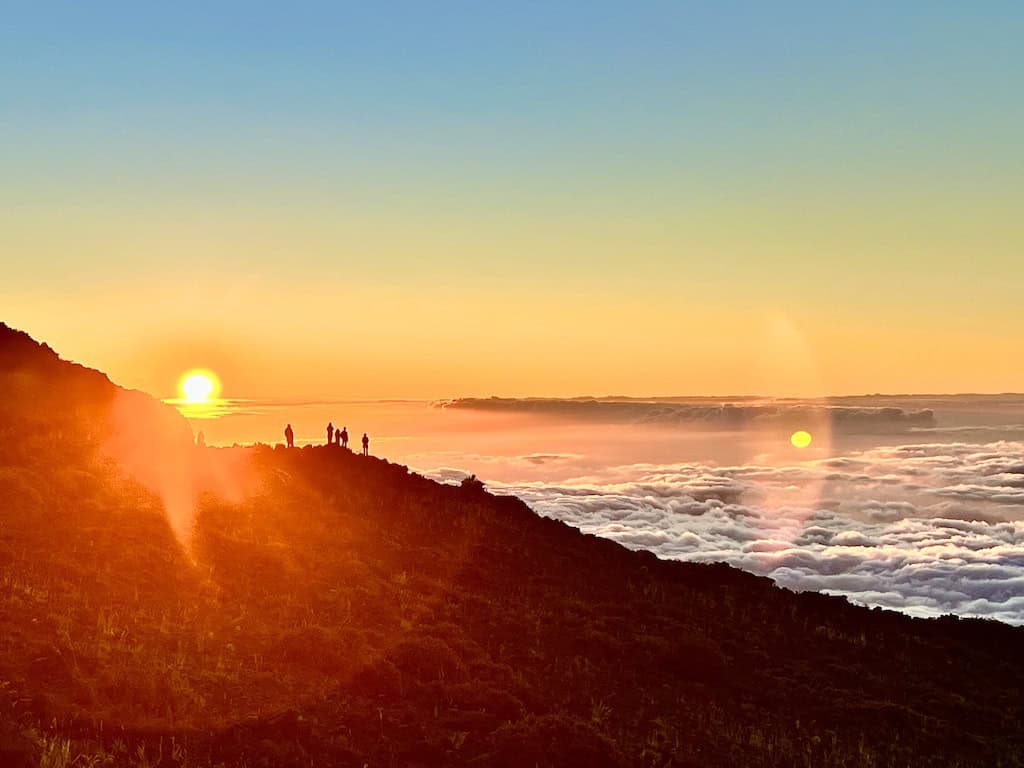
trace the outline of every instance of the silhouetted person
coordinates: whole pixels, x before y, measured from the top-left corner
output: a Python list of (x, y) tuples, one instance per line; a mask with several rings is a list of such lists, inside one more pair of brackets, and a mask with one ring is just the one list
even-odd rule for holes
[(327, 444), (330, 445), (333, 443), (334, 430), (333, 423), (329, 422), (326, 429), (327, 433)]
[(343, 448), (347, 449), (348, 442), (349, 436), (347, 431), (347, 427), (343, 427), (339, 434), (339, 443)]
[(206, 443), (205, 436), (203, 431), (199, 431), (196, 437), (196, 443), (197, 447), (205, 447)]
[(368, 436), (365, 432), (362, 438), (363, 456), (368, 455), (369, 440)]
[(289, 422), (286, 426), (284, 433), (286, 439), (286, 443), (288, 448), (294, 448), (294, 433), (292, 427)]
[(483, 482), (477, 478), (476, 474), (472, 474), (461, 481), (461, 487), (464, 489), (475, 492), (482, 491), (486, 488)]

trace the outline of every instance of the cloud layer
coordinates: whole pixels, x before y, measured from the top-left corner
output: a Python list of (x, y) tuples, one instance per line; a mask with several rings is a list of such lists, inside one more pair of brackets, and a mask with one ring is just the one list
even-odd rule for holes
[(445, 409), (462, 409), (476, 411), (523, 414), (568, 419), (583, 422), (606, 422), (645, 425), (708, 426), (716, 428), (786, 427), (795, 428), (811, 423), (828, 423), (833, 429), (859, 431), (864, 430), (922, 428), (934, 427), (936, 423), (934, 411), (927, 408), (911, 410), (893, 406), (859, 406), (839, 405), (822, 402), (774, 401), (751, 398), (738, 398), (734, 401), (722, 402), (709, 398), (686, 400), (671, 399), (643, 400), (627, 398), (580, 398), (574, 399), (542, 398), (493, 398), (464, 398), (437, 402), (434, 406)]
[[(519, 495), (537, 511), (636, 549), (649, 549), (662, 557), (702, 562), (722, 561), (772, 578), (787, 588), (843, 594), (855, 602), (926, 616), (948, 613), (1024, 623), (1024, 442), (1000, 442), (985, 444), (925, 444), (878, 448), (840, 457), (786, 466), (717, 466), (699, 463), (619, 466), (561, 483), (490, 484), (495, 491)], [(463, 474), (443, 470), (435, 475), (454, 478)]]

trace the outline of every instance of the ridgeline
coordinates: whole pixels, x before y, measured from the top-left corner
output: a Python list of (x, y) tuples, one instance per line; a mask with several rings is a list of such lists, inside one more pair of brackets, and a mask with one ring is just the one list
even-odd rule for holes
[(194, 448), (188, 425), (174, 410), (58, 356), (25, 335), (0, 324), (0, 762), (1, 766), (592, 766), (1014, 766), (1024, 764), (1024, 629), (955, 617), (925, 620), (850, 605), (842, 598), (792, 593), (733, 568), (662, 561), (533, 514), (520, 500), (432, 482), (396, 464), (333, 447)]

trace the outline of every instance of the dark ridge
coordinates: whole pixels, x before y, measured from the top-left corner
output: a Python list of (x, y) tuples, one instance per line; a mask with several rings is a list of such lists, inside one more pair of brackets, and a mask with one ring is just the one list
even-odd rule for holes
[[(851, 605), (841, 598), (788, 592), (763, 579), (728, 567), (662, 561), (536, 515), (518, 499), (491, 495), (477, 485), (443, 486), (384, 460), (361, 457), (336, 447), (203, 449), (190, 446), (176, 413), (154, 401), (132, 412), (144, 435), (130, 461), (108, 447), (120, 446), (126, 426), (111, 414), (122, 391), (96, 372), (58, 360), (53, 351), (3, 327), (0, 333), (0, 387), (5, 433), (0, 483), (0, 765), (229, 766), (1010, 766), (1024, 763), (1023, 630), (994, 622), (948, 618), (928, 621)], [(183, 497), (193, 512), (183, 543), (167, 520)], [(90, 424), (82, 431), (64, 416), (73, 410)], [(147, 454), (153, 440), (170, 447)]]
[(193, 436), (187, 422), (174, 409), (166, 407), (145, 393), (115, 386), (103, 372), (60, 358), (52, 348), (35, 340), (27, 334), (0, 323), (0, 463), (6, 464), (17, 460), (27, 436), (46, 431), (51, 439), (49, 453), (60, 455), (65, 448), (78, 449), (85, 443), (96, 446), (116, 439), (122, 452), (149, 450), (154, 446), (190, 444)]

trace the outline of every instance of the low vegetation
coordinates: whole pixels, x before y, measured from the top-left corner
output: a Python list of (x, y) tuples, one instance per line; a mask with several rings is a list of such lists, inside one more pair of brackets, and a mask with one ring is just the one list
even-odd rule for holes
[[(0, 327), (0, 430), (0, 765), (7, 766), (736, 766), (1012, 766), (1024, 763), (1024, 664), (1019, 655), (1024, 630), (992, 622), (918, 619), (851, 606), (840, 598), (792, 593), (732, 568), (661, 561), (535, 515), (517, 499), (490, 496), (478, 482), (442, 486), (398, 466), (333, 447), (223, 449), (182, 447), (196, 515), (183, 533), (169, 523), (167, 487), (141, 482), (107, 451), (115, 388), (92, 372), (53, 362), (55, 356)], [(85, 417), (62, 419), (44, 401), (51, 396)], [(147, 405), (143, 432), (169, 428)]]

